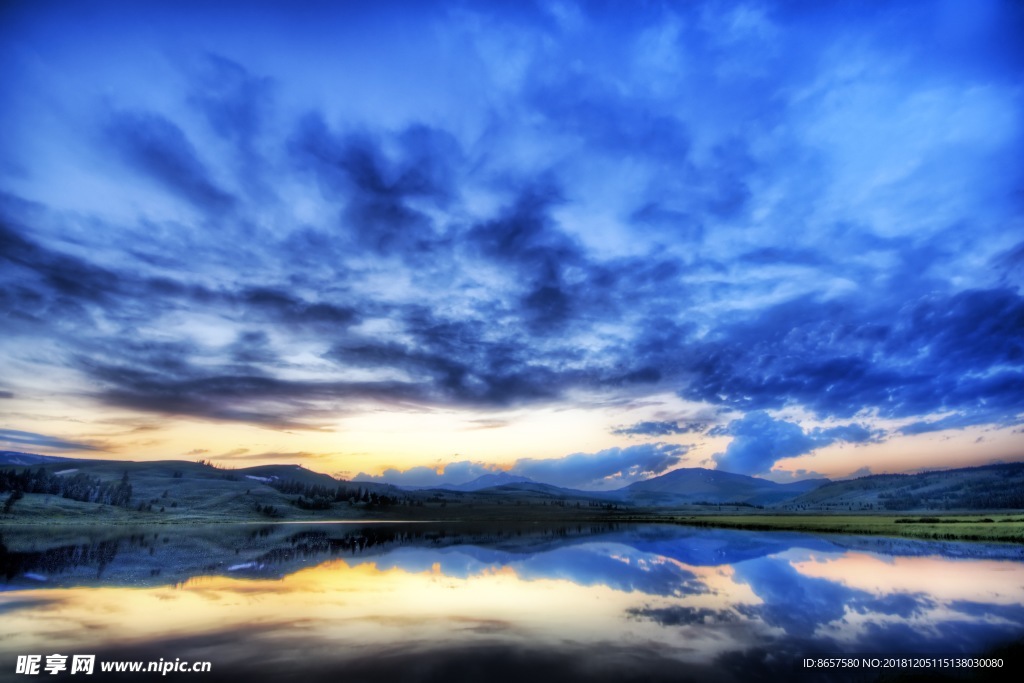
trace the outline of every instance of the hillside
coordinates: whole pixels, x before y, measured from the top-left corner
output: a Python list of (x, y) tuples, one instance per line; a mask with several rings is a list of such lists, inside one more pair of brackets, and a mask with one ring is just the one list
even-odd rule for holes
[(512, 475), (505, 472), (491, 474), (485, 474), (471, 481), (456, 485), (452, 484), (446, 484), (433, 488), (438, 488), (461, 491), (477, 491), (511, 484), (528, 483), (535, 483), (531, 479), (521, 476)]
[[(516, 483), (533, 483), (531, 479), (521, 476), (513, 475), (506, 472), (495, 473), (482, 475), (472, 480), (458, 484), (447, 482), (426, 486), (404, 485), (398, 487), (404, 490), (411, 491), (439, 490), (470, 492)], [(354, 483), (362, 483), (359, 479)]]
[(1024, 508), (1024, 463), (1012, 463), (911, 474), (873, 475), (846, 481), (832, 482), (798, 496), (782, 505), (781, 509), (797, 511), (928, 511), (1020, 509)]
[(0, 465), (0, 520), (12, 522), (68, 522), (179, 523), (258, 520), (277, 521), (324, 519), (495, 519), (591, 517), (609, 514), (619, 507), (598, 497), (541, 484), (519, 482), (475, 491), (435, 490), (407, 491), (388, 484), (344, 481), (294, 465), (269, 465), (238, 469), (222, 469), (205, 462), (168, 461), (136, 462), (101, 460), (45, 459), (30, 465)]
[(622, 499), (638, 505), (654, 506), (705, 503), (741, 503), (751, 505), (771, 505), (785, 501), (824, 484), (829, 480), (811, 480), (787, 484), (779, 484), (768, 480), (716, 470), (700, 468), (682, 468), (651, 479), (632, 484), (616, 492)]
[(346, 508), (342, 517), (360, 518), (382, 514), (384, 508), (399, 505), (398, 490), (383, 484), (352, 485), (298, 466), (275, 465), (226, 470), (204, 462), (177, 461), (133, 462), (103, 460), (47, 459), (28, 465), (0, 465), (0, 518), (15, 522), (49, 518), (58, 521), (85, 521), (90, 518), (113, 521), (130, 520), (147, 523), (221, 521), (250, 519), (301, 519), (310, 517), (308, 509), (318, 504), (306, 495), (344, 502)]

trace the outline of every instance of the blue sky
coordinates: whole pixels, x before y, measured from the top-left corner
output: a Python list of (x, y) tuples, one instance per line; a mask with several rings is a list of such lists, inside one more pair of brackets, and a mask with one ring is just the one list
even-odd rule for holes
[(332, 472), (402, 481), (465, 478), (497, 469), (544, 473), (566, 485), (607, 489), (684, 465), (787, 478), (974, 464), (1024, 458), (1024, 216), (1022, 126), (1024, 9), (1016, 3), (460, 3), (202, 3), (15, 2), (4, 5), (0, 33), (5, 82), (0, 91), (0, 358), (0, 448), (121, 458), (207, 457), (237, 466), (285, 460)]

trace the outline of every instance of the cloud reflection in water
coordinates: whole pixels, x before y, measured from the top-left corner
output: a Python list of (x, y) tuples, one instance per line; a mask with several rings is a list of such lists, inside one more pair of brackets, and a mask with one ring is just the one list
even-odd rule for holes
[[(539, 680), (670, 679), (688, 672), (701, 679), (790, 672), (797, 657), (817, 653), (981, 653), (1024, 636), (1024, 564), (1018, 560), (943, 558), (941, 545), (904, 543), (900, 555), (883, 555), (816, 537), (662, 527), (606, 528), (563, 535), (528, 531), (521, 535), (398, 534), (400, 542), (380, 543), (342, 554), (297, 553), (295, 548), (352, 548), (341, 537), (361, 530), (324, 528), (274, 530), (258, 558), (276, 558), (271, 575), (259, 575), (260, 561), (232, 556), (231, 570), (174, 583), (140, 588), (114, 578), (97, 587), (32, 588), (12, 584), (0, 596), (8, 636), (0, 644), (3, 657), (37, 651), (142, 653), (213, 661), (222, 672), (281, 680), (300, 669), (305, 680), (357, 672), (356, 680), (478, 680), (485, 668), (506, 676), (532, 675)], [(129, 545), (106, 569), (110, 577), (126, 576), (132, 563)], [(910, 576), (941, 577), (912, 583)]]

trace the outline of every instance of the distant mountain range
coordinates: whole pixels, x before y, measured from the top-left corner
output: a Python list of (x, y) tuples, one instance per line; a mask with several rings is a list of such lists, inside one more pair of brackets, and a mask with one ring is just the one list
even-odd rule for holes
[[(0, 450), (0, 469), (44, 468), (51, 494), (75, 477), (87, 477), (78, 483), (99, 491), (104, 482), (117, 482), (127, 475), (132, 487), (131, 505), (141, 511), (157, 511), (169, 518), (245, 517), (253, 513), (274, 519), (308, 518), (310, 511), (331, 510), (366, 518), (388, 514), (402, 518), (427, 518), (490, 515), (519, 517), (531, 508), (544, 517), (569, 509), (586, 511), (665, 510), (734, 505), (789, 511), (914, 511), (1024, 509), (1024, 462), (902, 475), (874, 475), (846, 481), (819, 479), (782, 484), (755, 477), (701, 468), (683, 468), (612, 491), (587, 491), (564, 488), (503, 472), (490, 473), (467, 482), (429, 487), (402, 487), (374, 482), (347, 482), (294, 465), (269, 465), (223, 470), (204, 462), (168, 461), (139, 462), (70, 458)], [(95, 495), (70, 499), (62, 495), (66, 514), (83, 514), (94, 505)], [(27, 499), (12, 504), (20, 514), (50, 514)], [(8, 489), (13, 483), (27, 487), (29, 480), (8, 474)]]
[[(279, 488), (282, 482), (300, 482), (305, 486), (335, 487), (343, 484), (382, 494), (388, 491), (403, 491), (409, 494), (436, 495), (436, 493), (493, 495), (498, 500), (511, 500), (518, 497), (533, 500), (594, 501), (645, 507), (669, 507), (705, 503), (771, 506), (794, 498), (829, 482), (823, 479), (784, 484), (749, 476), (701, 468), (683, 468), (611, 491), (588, 491), (561, 487), (505, 472), (488, 473), (467, 482), (455, 483), (448, 482), (431, 486), (398, 486), (376, 482), (343, 482), (296, 465), (266, 465), (228, 471), (231, 477), (256, 485), (260, 484)], [(0, 453), (0, 466), (53, 466), (75, 464), (79, 467), (115, 471), (120, 468), (135, 471), (157, 471), (172, 467), (178, 462), (192, 470), (197, 463), (174, 461), (123, 463), (119, 461), (88, 460), (5, 451)]]
[[(704, 503), (739, 503), (751, 505), (773, 505), (796, 497), (830, 482), (826, 479), (809, 480), (788, 484), (779, 484), (765, 479), (703, 468), (683, 468), (612, 491), (586, 491), (561, 487), (504, 472), (488, 473), (467, 482), (457, 483), (447, 482), (430, 486), (402, 486), (394, 487), (407, 491), (493, 492), (504, 495), (519, 493), (541, 494), (548, 497), (595, 498), (643, 506), (657, 507)], [(267, 465), (238, 470), (242, 477), (252, 481), (269, 484), (275, 481), (300, 479), (307, 483), (330, 485), (336, 483), (331, 477), (295, 466)], [(1, 451), (0, 465), (33, 466), (62, 462), (84, 462), (72, 458), (6, 451)], [(385, 484), (357, 481), (352, 484), (361, 484), (371, 489), (388, 488)]]
[(485, 475), (461, 484), (444, 483), (432, 486), (400, 487), (406, 490), (488, 491), (498, 489), (497, 493), (530, 492), (573, 497), (588, 496), (646, 506), (683, 505), (697, 503), (739, 503), (751, 505), (769, 505), (790, 499), (830, 482), (826, 479), (816, 479), (787, 484), (780, 484), (767, 480), (749, 476), (702, 468), (683, 468), (611, 491), (589, 491), (560, 487), (504, 472)]
[(525, 483), (536, 483), (530, 478), (516, 475), (512, 475), (506, 472), (501, 472), (490, 474), (486, 474), (464, 483), (459, 484), (445, 483), (428, 486), (404, 486), (398, 487), (407, 490), (427, 490), (434, 489), (456, 491), (476, 491), (510, 484)]
[(657, 506), (701, 503), (743, 503), (753, 505), (771, 505), (790, 499), (828, 483), (829, 479), (815, 479), (786, 484), (781, 484), (764, 479), (704, 468), (682, 468), (650, 479), (634, 483), (616, 491), (634, 504), (649, 506)]

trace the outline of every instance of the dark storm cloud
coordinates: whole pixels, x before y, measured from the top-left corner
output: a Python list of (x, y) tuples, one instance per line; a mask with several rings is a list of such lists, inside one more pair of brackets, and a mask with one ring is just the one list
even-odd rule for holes
[(701, 607), (677, 606), (657, 608), (648, 607), (627, 609), (627, 614), (632, 617), (651, 620), (663, 626), (687, 626), (696, 625), (701, 626), (722, 624), (736, 622), (739, 618), (737, 614), (730, 610), (719, 610)]
[(714, 340), (695, 346), (694, 380), (679, 393), (685, 397), (750, 410), (781, 408), (790, 403), (803, 405), (824, 416), (849, 417), (863, 409), (874, 408), (886, 417), (904, 417), (946, 410), (957, 410), (963, 423), (991, 422), (995, 414), (1012, 415), (1024, 405), (1024, 397), (1012, 388), (1024, 378), (1024, 298), (1013, 289), (991, 289), (927, 295), (906, 303), (898, 299), (890, 303), (898, 308), (887, 318), (884, 311), (859, 311), (852, 301), (823, 303), (804, 298), (767, 308), (751, 319), (720, 327)]
[[(625, 386), (639, 382), (654, 383), (677, 375), (680, 368), (697, 360), (695, 379), (680, 394), (743, 408), (774, 408), (796, 401), (817, 409), (820, 414), (843, 416), (904, 394), (911, 405), (892, 411), (893, 415), (920, 414), (950, 406), (942, 393), (915, 384), (935, 385), (944, 378), (917, 353), (918, 372), (901, 357), (908, 342), (926, 339), (962, 365), (980, 367), (1017, 358), (1013, 336), (1020, 325), (1019, 296), (1008, 290), (959, 294), (951, 303), (928, 300), (900, 311), (907, 320), (867, 323), (850, 302), (820, 303), (804, 298), (767, 309), (753, 320), (720, 327), (713, 342), (692, 343), (688, 328), (672, 330), (674, 323), (654, 316), (635, 328), (639, 338), (616, 365), (554, 349), (541, 353), (490, 333), (483, 321), (446, 319), (424, 308), (403, 318), (413, 340), (407, 344), (354, 337), (333, 346), (326, 356), (342, 365), (410, 371), (419, 386), (371, 393), (381, 396), (499, 405), (556, 398), (571, 387)], [(563, 269), (574, 265), (583, 277), (574, 284), (573, 306), (596, 322), (615, 312), (617, 298), (627, 299), (630, 292), (652, 292), (679, 275), (679, 267), (668, 261), (597, 264), (586, 259), (580, 247), (561, 233), (546, 212), (557, 196), (528, 194), (505, 209), (495, 221), (473, 227), (469, 243), (482, 257), (512, 266), (530, 280), (550, 283), (532, 290), (522, 301), (527, 321), (569, 317), (568, 303), (562, 295)], [(319, 327), (335, 335), (359, 318), (358, 307), (303, 300), (283, 288), (251, 287), (234, 292), (214, 292), (155, 278), (146, 284), (150, 291), (237, 307), (247, 319)], [(51, 257), (36, 260), (51, 272), (80, 273), (73, 291), (78, 299), (111, 294), (120, 277), (80, 262), (58, 262)], [(974, 382), (1013, 401), (1013, 371)], [(992, 410), (941, 423), (950, 426), (991, 419)], [(972, 350), (963, 350), (970, 331), (981, 331), (984, 342)], [(973, 387), (946, 394), (973, 400), (986, 397)], [(899, 360), (899, 370), (887, 371), (877, 359)], [(942, 309), (941, 321), (934, 321), (933, 309)], [(757, 365), (744, 365), (756, 352)], [(728, 387), (732, 393), (714, 391), (718, 387)]]
[(623, 427), (612, 430), (612, 434), (632, 436), (665, 436), (701, 432), (705, 430), (706, 425), (702, 423), (681, 423), (677, 421), (642, 421), (627, 427)]
[(574, 307), (579, 297), (576, 292), (577, 286), (566, 281), (565, 272), (569, 267), (586, 268), (587, 264), (578, 244), (555, 226), (549, 211), (563, 201), (560, 191), (549, 182), (523, 188), (513, 203), (505, 208), (498, 218), (478, 224), (467, 234), (467, 244), (480, 255), (518, 272), (525, 289), (518, 302), (528, 328), (535, 332), (562, 327), (575, 313)]
[(390, 373), (400, 370), (407, 378), (358, 381), (338, 380), (286, 380), (274, 375), (286, 363), (265, 332), (245, 331), (215, 355), (193, 343), (121, 340), (114, 355), (82, 339), (74, 364), (100, 387), (94, 395), (106, 403), (169, 414), (184, 414), (220, 420), (245, 421), (278, 426), (312, 426), (322, 410), (342, 410), (352, 402), (370, 401), (405, 405), (506, 406), (555, 398), (572, 386), (599, 386), (604, 379), (600, 373), (560, 368), (557, 355), (549, 359), (550, 366), (536, 364), (524, 348), (504, 341), (484, 341), (485, 327), (479, 323), (442, 320), (424, 311), (398, 313), (394, 319), (404, 320), (414, 343), (406, 345), (351, 335), (346, 331), (354, 313), (339, 307), (305, 302), (278, 292), (246, 290), (229, 296), (212, 297), (213, 309), (231, 315), (241, 305), (244, 319), (284, 324), (290, 332), (307, 329), (315, 339), (348, 338), (322, 355), (342, 370), (361, 368)]
[(0, 263), (5, 264), (0, 274), (0, 301), (11, 332), (22, 328), (73, 327), (78, 325), (89, 327), (98, 308), (118, 305), (118, 295), (124, 292), (119, 274), (78, 257), (42, 247), (22, 234), (17, 223), (5, 221), (0, 216)]
[(137, 170), (151, 177), (165, 187), (205, 211), (217, 212), (230, 207), (234, 202), (234, 198), (214, 182), (207, 167), (200, 158), (197, 150), (179, 126), (161, 114), (148, 111), (126, 111), (112, 114), (106, 126), (107, 139), (122, 160)]
[(851, 443), (864, 443), (881, 441), (885, 434), (880, 430), (872, 430), (861, 424), (849, 424), (826, 429), (816, 428), (809, 433), (820, 442), (830, 443), (836, 441)]
[(246, 288), (240, 291), (228, 294), (228, 300), (240, 306), (246, 314), (254, 313), (256, 319), (266, 319), (290, 325), (325, 325), (329, 329), (338, 330), (356, 321), (358, 314), (357, 309), (328, 302), (308, 301), (297, 296), (291, 291), (282, 287), (260, 286)]
[(332, 415), (343, 411), (347, 400), (375, 400), (396, 403), (423, 403), (427, 400), (418, 386), (399, 382), (302, 381), (281, 379), (261, 374), (216, 374), (207, 369), (184, 363), (174, 356), (163, 362), (169, 367), (159, 370), (159, 359), (145, 369), (83, 360), (80, 368), (103, 387), (94, 394), (97, 399), (112, 405), (171, 415), (188, 415), (207, 419), (246, 422), (280, 428), (316, 428), (324, 413), (323, 403), (329, 403)]
[(4, 273), (14, 283), (14, 270), (7, 270), (11, 267), (23, 270), (17, 274), (35, 276), (42, 280), (41, 285), (54, 294), (80, 300), (100, 301), (104, 299), (116, 285), (116, 278), (108, 271), (81, 259), (45, 249), (23, 234), (15, 223), (0, 220), (0, 256), (8, 265)]
[[(420, 125), (414, 125), (385, 140), (364, 132), (341, 134), (331, 131), (320, 114), (310, 113), (301, 120), (291, 142), (291, 153), (298, 168), (314, 177), (326, 197), (344, 203), (341, 214), (342, 226), (358, 246), (382, 254), (421, 254), (429, 249), (436, 238), (432, 222), (426, 214), (411, 205), (413, 201), (424, 200), (443, 207), (450, 201), (455, 190), (452, 174), (461, 153), (456, 139), (446, 132)], [(399, 150), (390, 158), (382, 148), (385, 141)]]
[[(508, 288), (515, 296), (502, 302), (532, 337), (571, 339), (567, 334), (586, 330), (629, 313), (658, 313), (661, 306), (677, 306), (686, 299), (675, 287), (684, 268), (676, 261), (656, 254), (603, 260), (595, 259), (577, 238), (562, 228), (554, 214), (566, 201), (556, 181), (546, 175), (531, 181), (505, 183), (505, 188), (514, 198), (497, 210), (494, 218), (476, 223), (463, 237), (460, 251), (506, 270), (511, 276)], [(592, 372), (602, 365), (621, 368), (621, 372), (605, 371), (599, 381), (610, 386), (658, 382), (663, 372), (654, 364), (634, 361), (632, 350), (620, 348), (611, 351), (606, 359), (594, 359)], [(656, 318), (652, 324), (661, 326), (664, 321)], [(638, 311), (637, 304), (641, 299), (645, 303)]]
[(272, 183), (266, 176), (266, 164), (261, 148), (273, 101), (274, 88), (271, 79), (253, 74), (240, 64), (217, 54), (208, 54), (201, 62), (192, 80), (188, 101), (200, 111), (214, 132), (234, 146), (236, 156), (234, 165), (246, 188), (252, 194), (272, 192)]
[[(483, 320), (451, 320), (423, 307), (383, 307), (366, 300), (348, 298), (348, 305), (305, 299), (287, 288), (268, 285), (218, 290), (163, 277), (144, 277), (134, 270), (110, 270), (38, 245), (9, 229), (2, 232), (7, 258), (24, 270), (4, 295), (13, 301), (7, 309), (43, 323), (41, 311), (67, 319), (79, 316), (76, 367), (101, 384), (96, 396), (112, 404), (159, 412), (273, 424), (293, 424), (311, 400), (340, 401), (363, 399), (403, 402), (504, 406), (530, 401), (555, 399), (570, 387), (619, 386), (658, 379), (654, 369), (580, 368), (578, 353), (553, 349), (539, 365), (532, 349), (494, 334)], [(292, 382), (274, 379), (266, 370), (281, 364), (280, 353), (270, 346), (265, 332), (240, 332), (220, 362), (211, 364), (208, 352), (186, 341), (151, 343), (125, 338), (119, 342), (116, 355), (108, 352), (101, 340), (82, 333), (94, 326), (94, 315), (131, 327), (143, 312), (148, 316), (182, 308), (203, 310), (243, 322), (281, 325), (292, 334), (304, 330), (318, 338), (347, 340), (333, 345), (324, 357), (344, 367), (402, 370), (413, 376), (411, 382)], [(411, 336), (408, 344), (349, 335), (346, 330), (361, 316), (360, 308), (379, 314), (383, 310), (402, 322)]]
[(97, 451), (102, 449), (88, 444), (69, 441), (58, 438), (32, 432), (7, 429), (0, 429), (0, 442), (5, 442), (20, 447), (29, 446), (38, 448), (64, 450), (76, 450)]
[(279, 356), (272, 351), (268, 335), (262, 331), (247, 331), (240, 334), (231, 346), (231, 355), (233, 360), (242, 364), (273, 364), (279, 362)]
[(489, 340), (489, 330), (483, 321), (463, 321), (440, 318), (427, 311), (414, 309), (396, 317), (403, 320), (412, 339), (410, 343), (355, 338), (333, 347), (324, 357), (343, 367), (403, 370), (436, 401), (466, 404), (505, 405), (554, 398), (569, 386), (586, 384), (590, 381), (585, 373), (559, 369), (557, 357), (552, 357), (543, 365), (532, 362), (534, 357), (524, 348), (505, 339)]
[(185, 281), (186, 273), (179, 279), (141, 274), (137, 266), (114, 268), (97, 265), (86, 259), (43, 246), (0, 221), (0, 259), (13, 266), (0, 276), (7, 285), (0, 294), (10, 315), (26, 321), (30, 320), (55, 326), (70, 322), (88, 326), (96, 315), (124, 319), (130, 324), (148, 316), (181, 306), (211, 307), (225, 314), (237, 315), (256, 322), (270, 322), (296, 326), (336, 330), (355, 322), (358, 314), (354, 308), (329, 302), (303, 299), (287, 288), (265, 285), (232, 289), (214, 289)]

